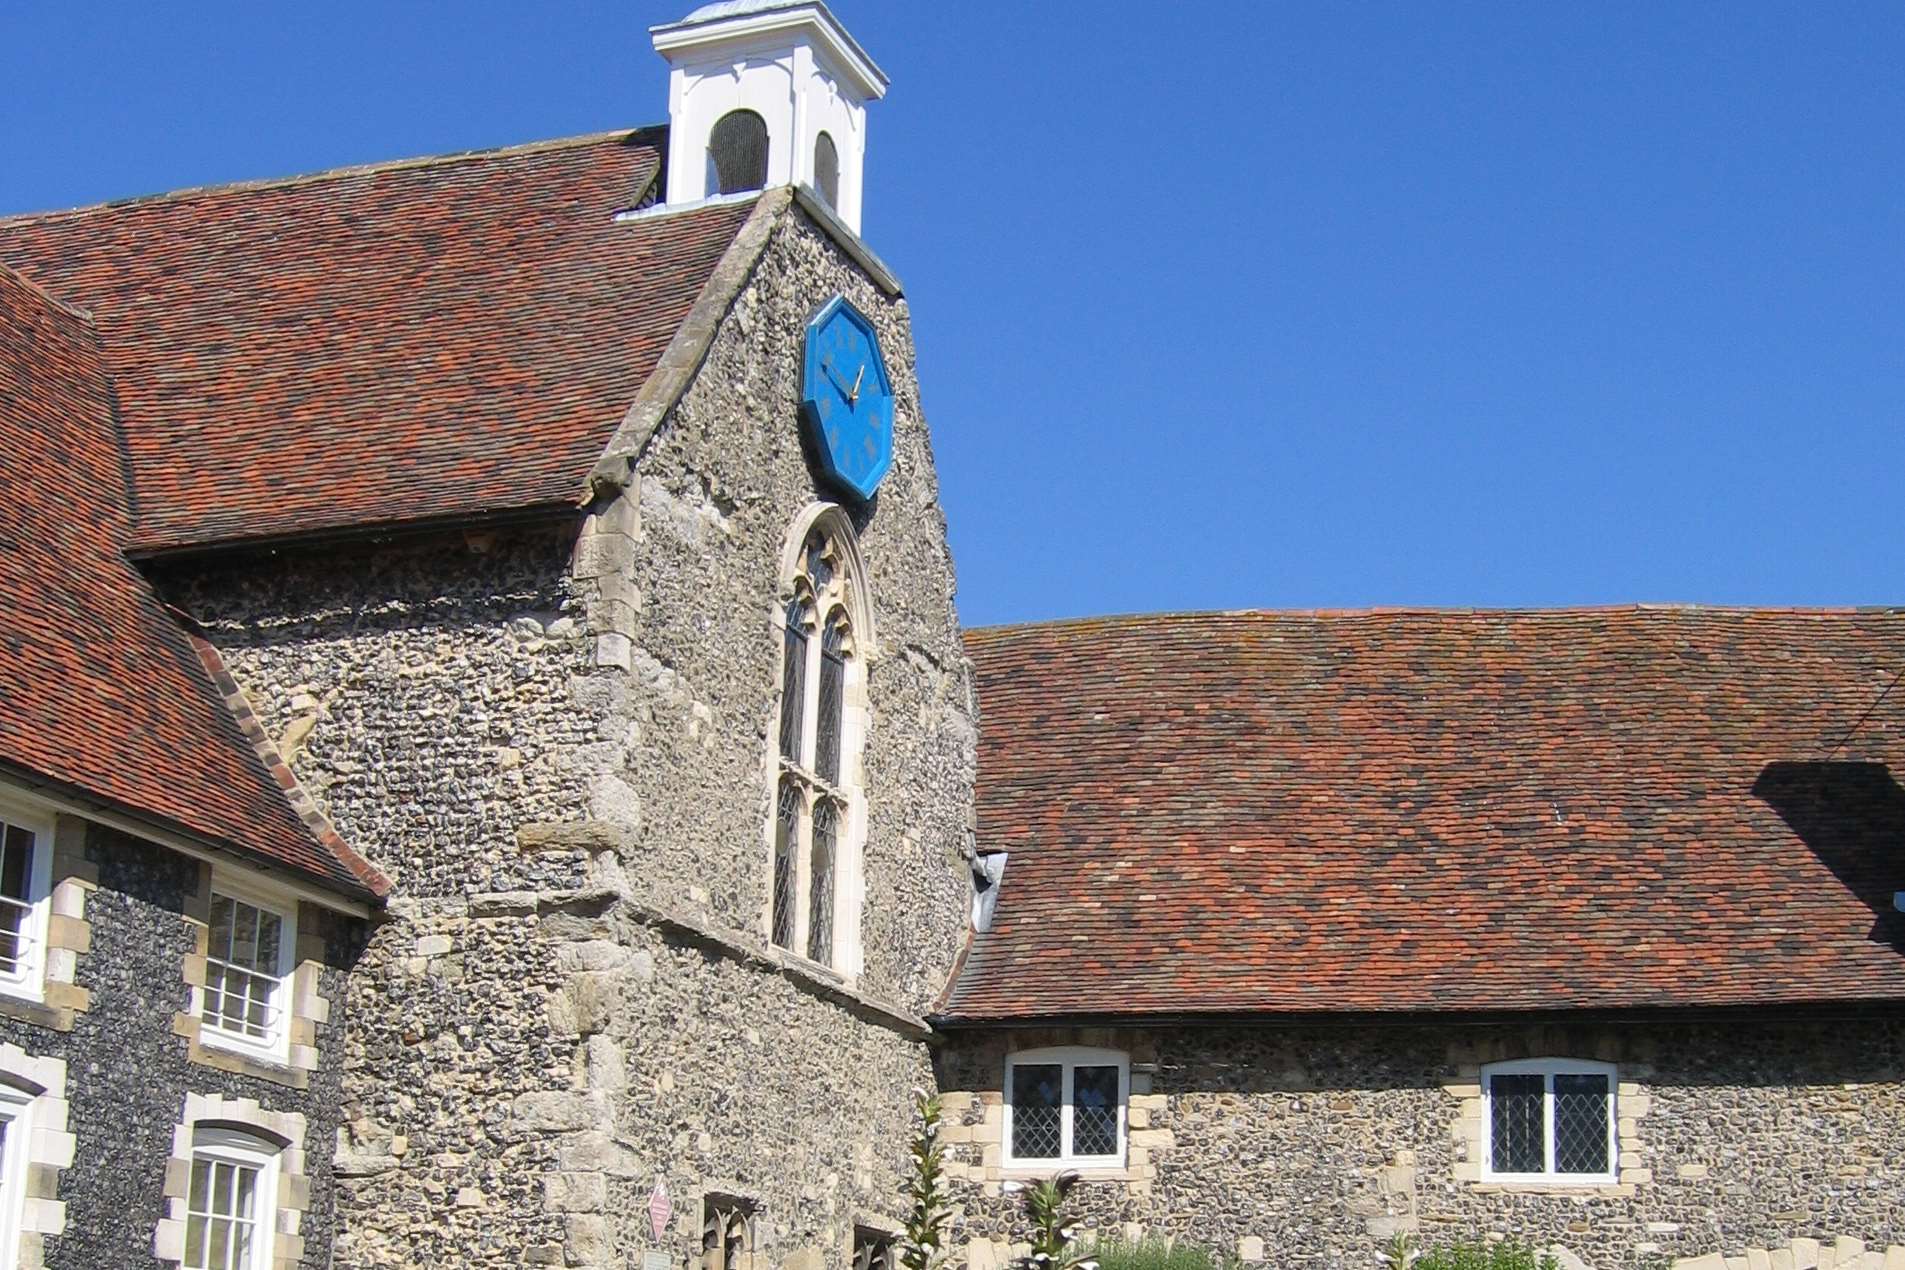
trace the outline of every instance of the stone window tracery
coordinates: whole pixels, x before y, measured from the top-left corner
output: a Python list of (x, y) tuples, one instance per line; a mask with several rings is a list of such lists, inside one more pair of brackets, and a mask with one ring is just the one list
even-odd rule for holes
[(751, 1270), (753, 1247), (753, 1229), (751, 1205), (735, 1197), (710, 1194), (704, 1197), (700, 1270)]
[(859, 971), (858, 919), (859, 863), (864, 821), (860, 780), (867, 619), (863, 578), (850, 523), (839, 507), (819, 503), (804, 514), (786, 557), (788, 571), (777, 613), (781, 666), (770, 823), (771, 879), (766, 930), (774, 945), (851, 977)]

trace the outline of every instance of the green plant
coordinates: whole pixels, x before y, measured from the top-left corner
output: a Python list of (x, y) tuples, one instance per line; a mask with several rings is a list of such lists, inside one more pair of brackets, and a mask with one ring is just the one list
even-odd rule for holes
[(939, 1096), (915, 1089), (915, 1104), (921, 1123), (910, 1147), (911, 1167), (903, 1192), (910, 1202), (899, 1249), (899, 1260), (906, 1270), (930, 1270), (945, 1256), (944, 1228), (951, 1212), (943, 1181), (943, 1147), (938, 1138), (942, 1111)]
[(1154, 1236), (1148, 1236), (1138, 1240), (1102, 1239), (1092, 1242), (1087, 1255), (1098, 1263), (1101, 1270), (1241, 1270), (1241, 1263), (1233, 1256), (1220, 1255), (1204, 1247)]
[(1077, 1228), (1066, 1220), (1063, 1213), (1065, 1199), (1080, 1179), (1075, 1170), (1066, 1170), (1051, 1178), (1025, 1187), (1025, 1209), (1033, 1228), (1030, 1254), (1020, 1263), (1028, 1270), (1100, 1270), (1098, 1263), (1090, 1258), (1076, 1242)]
[[(1413, 1254), (1413, 1270), (1559, 1270), (1557, 1258), (1528, 1244), (1512, 1240), (1496, 1242), (1465, 1241), (1426, 1251), (1416, 1251), (1411, 1239), (1406, 1250)], [(1398, 1237), (1385, 1257), (1392, 1256), (1404, 1237)]]

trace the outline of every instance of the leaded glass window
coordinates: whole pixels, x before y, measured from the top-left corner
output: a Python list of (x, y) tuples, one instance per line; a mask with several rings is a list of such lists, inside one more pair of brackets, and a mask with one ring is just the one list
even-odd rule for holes
[(831, 798), (821, 797), (813, 808), (811, 864), (809, 878), (811, 903), (808, 955), (811, 960), (825, 964), (831, 964), (832, 953), (836, 854), (840, 816), (837, 807)]
[(1011, 1091), (1013, 1111), (1013, 1155), (1024, 1160), (1059, 1159), (1062, 1155), (1063, 1067), (1059, 1064), (1021, 1064), (1014, 1065)]
[(1006, 1088), (1009, 1161), (1016, 1164), (1112, 1167), (1122, 1165), (1128, 1066), (1124, 1055), (1113, 1051), (1066, 1048), (1020, 1052), (1008, 1058)]
[[(858, 820), (852, 788), (858, 773), (858, 732), (850, 721), (848, 705), (856, 672), (855, 590), (850, 529), (837, 509), (822, 516), (800, 542), (795, 575), (784, 584), (777, 747), (778, 757), (771, 835), (773, 841), (769, 933), (774, 944), (836, 969), (836, 961), (852, 961), (857, 944), (857, 914), (843, 914), (839, 899), (844, 877), (857, 877), (859, 843), (848, 835)], [(842, 951), (843, 921), (855, 923), (846, 929), (847, 951)]]
[(782, 689), (779, 734), (779, 751), (782, 758), (798, 764), (802, 758), (809, 609), (803, 600), (797, 598), (788, 604), (784, 615)]
[(799, 785), (791, 778), (783, 777), (779, 789), (775, 828), (775, 852), (773, 886), (773, 943), (784, 948), (794, 948), (798, 877), (798, 847), (804, 800)]
[(1496, 1064), (1484, 1069), (1484, 1090), (1487, 1106), (1487, 1169), (1490, 1176), (1565, 1181), (1609, 1181), (1615, 1176), (1614, 1141), (1616, 1078), (1612, 1066), (1587, 1061), (1550, 1059)]
[(837, 609), (830, 617), (824, 629), (818, 683), (815, 756), (815, 766), (821, 779), (838, 786), (840, 779), (845, 673), (846, 616)]

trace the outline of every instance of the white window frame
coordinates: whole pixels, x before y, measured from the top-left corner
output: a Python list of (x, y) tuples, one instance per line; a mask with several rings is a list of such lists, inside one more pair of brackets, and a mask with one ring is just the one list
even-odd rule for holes
[(0, 1264), (11, 1266), (18, 1264), (24, 1222), (27, 1174), (31, 1165), (30, 1138), (33, 1131), (33, 1113), (36, 1095), (29, 1091), (0, 1081), (0, 1120), (6, 1124), (4, 1145), (0, 1147)]
[(11, 970), (0, 970), (0, 993), (36, 1002), (43, 1001), (49, 924), (52, 864), (54, 852), (54, 826), (52, 818), (13, 801), (0, 800), (0, 823), (33, 833), (34, 840), (27, 878), (27, 896), (23, 902), (26, 910), (19, 935), (23, 947), (19, 964)]
[[(220, 895), (279, 917), (282, 924), (275, 975), (277, 985), (271, 997), (272, 1026), (270, 1035), (262, 1040), (220, 1027), (208, 1013), (209, 986), (201, 985), (194, 988), (191, 1013), (200, 1021), (200, 1043), (283, 1066), (289, 1063), (291, 1020), (293, 1016), (293, 974), (296, 964), (298, 902), (247, 879), (215, 870), (209, 891), (213, 904)], [(208, 931), (205, 980), (212, 975), (208, 908)]]
[[(1597, 1186), (1617, 1183), (1619, 1172), (1618, 1107), (1619, 1084), (1616, 1064), (1599, 1061), (1548, 1057), (1490, 1063), (1481, 1068), (1482, 1108), (1481, 1143), (1483, 1181), (1534, 1184), (1549, 1186)], [(1607, 1171), (1593, 1174), (1555, 1172), (1554, 1078), (1558, 1075), (1601, 1075), (1608, 1081), (1607, 1116)], [(1493, 1078), (1502, 1075), (1543, 1075), (1544, 1172), (1537, 1173), (1496, 1171), (1494, 1165)]]
[[(1002, 1159), (1009, 1168), (1043, 1170), (1123, 1168), (1126, 1156), (1130, 1091), (1129, 1056), (1125, 1052), (1100, 1048), (1065, 1046), (1012, 1052), (1006, 1057), (1002, 1123)], [(1018, 1065), (1057, 1065), (1061, 1066), (1060, 1156), (1021, 1158), (1014, 1152), (1014, 1073)], [(1074, 1072), (1080, 1066), (1114, 1066), (1118, 1069), (1117, 1149), (1110, 1155), (1080, 1155), (1073, 1152)]]
[[(254, 1216), (253, 1223), (258, 1236), (254, 1241), (250, 1261), (242, 1270), (273, 1270), (276, 1250), (277, 1195), (283, 1147), (244, 1129), (217, 1125), (194, 1126), (191, 1160), (194, 1166), (200, 1159), (257, 1169), (258, 1177), (253, 1199), (259, 1210)], [(193, 1216), (190, 1206), (190, 1180), (184, 1206), (187, 1241)]]

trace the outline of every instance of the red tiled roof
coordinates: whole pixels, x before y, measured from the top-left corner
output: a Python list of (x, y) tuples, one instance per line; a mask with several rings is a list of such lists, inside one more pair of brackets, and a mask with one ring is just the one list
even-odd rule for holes
[(366, 524), (470, 515), (581, 501), (591, 469), (752, 206), (744, 202), (618, 223), (655, 181), (664, 133), (653, 130), (174, 195), (0, 221), (0, 260), (92, 316), (119, 407), (133, 490), (135, 553), (311, 532)]
[(1884, 693), (1905, 666), (1905, 612), (1629, 609), (1534, 612), (1244, 613), (1140, 617), (973, 631), (982, 710), (978, 807), (981, 848), (1010, 850), (992, 932), (975, 936), (942, 1013), (951, 1021), (1155, 1014), (1619, 1009), (1905, 1000), (1905, 917), (1892, 912), (1892, 893), (1905, 889), (1905, 687)]
[(0, 267), (0, 463), (9, 476), (0, 504), (0, 770), (114, 806), (324, 880), (334, 888), (360, 895), (378, 891), (383, 880), (339, 843), (299, 817), (240, 731), (183, 633), (120, 551), (130, 527), (111, 393), (96, 332), (84, 317)]

